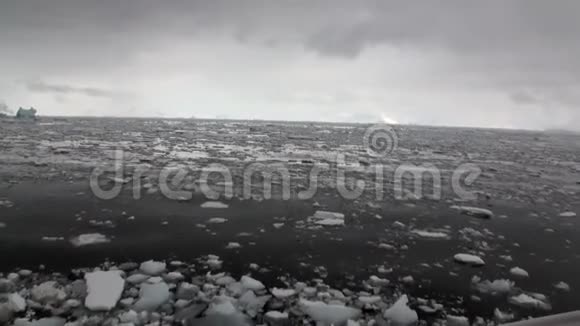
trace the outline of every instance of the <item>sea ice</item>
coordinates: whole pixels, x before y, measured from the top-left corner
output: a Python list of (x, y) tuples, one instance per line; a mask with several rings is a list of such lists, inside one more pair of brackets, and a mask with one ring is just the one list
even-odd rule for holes
[(477, 256), (469, 254), (461, 253), (460, 254), (456, 254), (453, 259), (457, 262), (474, 266), (481, 266), (485, 265), (485, 264), (484, 260)]
[(408, 297), (405, 295), (403, 295), (388, 309), (383, 313), (384, 318), (393, 325), (402, 326), (408, 326), (415, 325), (418, 321), (418, 317), (417, 312), (413, 310), (408, 307)]
[(78, 236), (71, 239), (71, 243), (76, 247), (106, 243), (110, 242), (110, 238), (109, 240), (105, 235), (98, 233), (92, 233), (88, 234), (82, 234)]
[(108, 311), (115, 307), (115, 306), (121, 297), (124, 287), (125, 282), (118, 271), (98, 271), (85, 274), (85, 279), (87, 283), (87, 292), (88, 294), (85, 300), (85, 306), (92, 311)]

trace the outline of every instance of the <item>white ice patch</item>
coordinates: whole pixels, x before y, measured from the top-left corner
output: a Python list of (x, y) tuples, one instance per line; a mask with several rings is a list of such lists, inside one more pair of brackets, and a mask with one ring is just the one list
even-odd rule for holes
[(390, 308), (385, 311), (383, 315), (385, 319), (393, 325), (402, 326), (407, 326), (416, 325), (418, 321), (418, 317), (417, 312), (413, 310), (408, 307), (408, 298), (406, 295), (402, 295)]
[(303, 311), (315, 321), (327, 325), (339, 325), (345, 323), (350, 319), (355, 320), (360, 316), (360, 310), (342, 305), (334, 304), (327, 304), (323, 302), (315, 302), (302, 299), (300, 301), (300, 305)]
[(576, 217), (577, 215), (576, 213), (571, 211), (566, 211), (568, 212), (563, 212), (558, 215), (561, 217)]
[(167, 263), (150, 260), (149, 261), (143, 262), (140, 266), (140, 271), (147, 275), (154, 276), (161, 275), (166, 269), (166, 264)]
[(484, 260), (477, 256), (470, 254), (461, 253), (455, 255), (454, 258), (455, 261), (461, 263), (474, 266), (481, 266), (485, 265), (485, 264)]
[(555, 283), (554, 287), (559, 290), (566, 292), (569, 292), (571, 289), (569, 285), (567, 283), (563, 282), (560, 282), (556, 284)]
[(515, 267), (511, 269), (510, 270), (510, 274), (511, 274), (518, 277), (527, 278), (529, 277), (529, 273), (523, 269), (519, 267)]
[(475, 207), (467, 206), (452, 206), (451, 208), (459, 210), (461, 214), (463, 214), (479, 218), (483, 218), (488, 219), (493, 217), (494, 216), (493, 212), (487, 209)]
[(475, 283), (475, 287), (480, 293), (496, 295), (502, 294), (506, 294), (511, 292), (515, 284), (514, 282), (509, 280), (502, 279), (492, 281), (486, 280), (481, 282)]
[(221, 224), (227, 222), (227, 220), (226, 218), (214, 217), (215, 218), (210, 218), (208, 221), (208, 223), (215, 224)]
[(335, 212), (323, 211), (316, 211), (314, 215), (309, 217), (308, 222), (323, 226), (343, 226), (345, 223), (345, 218), (344, 214)]
[(98, 244), (107, 243), (111, 240), (104, 235), (99, 233), (91, 233), (89, 234), (82, 234), (78, 236), (71, 239), (70, 241), (73, 246), (78, 247), (90, 245), (94, 245)]
[(210, 201), (203, 203), (201, 206), (201, 208), (207, 208), (220, 209), (224, 209), (229, 207), (229, 205), (218, 201)]
[(431, 231), (414, 229), (410, 231), (410, 232), (423, 238), (438, 239), (448, 239), (449, 235), (447, 233), (439, 231)]
[(153, 311), (157, 309), (161, 305), (169, 300), (170, 296), (169, 288), (167, 284), (163, 282), (152, 284), (145, 283), (141, 285), (140, 293), (138, 301), (134, 305), (133, 309), (137, 311)]
[(509, 303), (523, 308), (530, 309), (537, 309), (547, 311), (551, 310), (551, 305), (543, 300), (541, 300), (533, 296), (523, 293), (517, 296), (511, 297), (508, 300)]
[(271, 291), (274, 296), (275, 297), (281, 299), (289, 298), (290, 297), (295, 295), (296, 293), (297, 292), (293, 289), (285, 289), (273, 288)]
[(85, 274), (85, 279), (87, 283), (87, 290), (88, 294), (85, 300), (85, 306), (92, 311), (108, 311), (114, 308), (121, 297), (124, 287), (125, 282), (118, 271), (99, 271)]
[(226, 245), (226, 249), (237, 249), (242, 247), (240, 243), (236, 242), (229, 242), (227, 246)]
[(241, 280), (240, 281), (243, 287), (244, 288), (250, 290), (257, 291), (261, 290), (265, 288), (264, 284), (258, 280), (252, 278), (248, 276), (242, 276)]

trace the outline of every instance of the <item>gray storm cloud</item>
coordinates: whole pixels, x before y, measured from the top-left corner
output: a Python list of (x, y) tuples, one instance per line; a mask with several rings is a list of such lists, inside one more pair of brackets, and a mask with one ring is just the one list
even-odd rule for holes
[[(11, 85), (0, 90), (0, 97), (16, 104), (33, 92), (34, 106), (59, 114), (74, 114), (81, 101), (88, 115), (106, 99), (113, 115), (126, 107), (138, 107), (132, 113), (145, 115), (160, 111), (169, 116), (204, 116), (204, 109), (231, 117), (321, 120), (388, 115), (396, 121), (415, 123), (527, 128), (562, 128), (577, 129), (580, 122), (580, 66), (576, 63), (580, 54), (580, 4), (576, 1), (554, 1), (520, 0), (505, 2), (481, 1), (457, 1), (433, 2), (405, 1), (168, 1), (139, 0), (86, 2), (69, 0), (40, 1), (5, 1), (0, 6), (0, 40), (4, 58), (0, 63), (0, 84)], [(19, 80), (52, 80), (51, 84), (18, 83)], [(118, 99), (112, 94), (135, 93), (135, 99)], [(85, 94), (86, 99), (69, 99), (74, 94)]]

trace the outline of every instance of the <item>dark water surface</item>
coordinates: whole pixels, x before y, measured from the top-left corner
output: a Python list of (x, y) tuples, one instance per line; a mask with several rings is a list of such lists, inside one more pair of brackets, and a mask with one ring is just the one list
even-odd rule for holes
[[(392, 201), (374, 209), (372, 213), (353, 209), (353, 202), (330, 197), (318, 200), (323, 209), (346, 213), (346, 226), (313, 230), (299, 225), (318, 209), (309, 201), (268, 201), (232, 200), (227, 209), (209, 209), (199, 207), (206, 199), (196, 198), (187, 202), (172, 201), (159, 195), (150, 195), (135, 201), (128, 192), (109, 202), (94, 197), (85, 183), (23, 183), (0, 187), (0, 195), (14, 202), (13, 208), (0, 207), (0, 221), (7, 226), (0, 229), (0, 273), (20, 268), (37, 268), (41, 263), (49, 270), (65, 272), (76, 267), (95, 266), (107, 260), (118, 262), (158, 259), (192, 261), (206, 254), (218, 254), (224, 262), (223, 269), (237, 275), (248, 272), (250, 262), (270, 269), (257, 277), (270, 285), (278, 285), (277, 277), (284, 274), (305, 282), (320, 276), (315, 271), (316, 266), (324, 266), (328, 272), (326, 282), (336, 288), (357, 287), (372, 274), (388, 278), (395, 288), (415, 296), (435, 299), (449, 308), (463, 310), (467, 315), (491, 316), (495, 307), (528, 315), (546, 314), (540, 311), (522, 311), (508, 304), (506, 298), (479, 294), (470, 286), (473, 275), (492, 280), (504, 278), (514, 280), (517, 287), (527, 292), (539, 292), (549, 297), (554, 313), (580, 309), (580, 247), (578, 243), (580, 228), (576, 218), (562, 218), (548, 207), (534, 207), (534, 211), (505, 203), (490, 203), (496, 217), (488, 221), (461, 215), (446, 202), (423, 202), (414, 204)], [(100, 232), (113, 239), (110, 243), (75, 248), (68, 240), (80, 234)], [(477, 252), (486, 262), (485, 266), (477, 268), (456, 264), (452, 257), (459, 252)], [(483, 250), (481, 242), (463, 239), (459, 231), (466, 227), (491, 231)], [(450, 239), (425, 239), (408, 232), (413, 229), (445, 229), (450, 235)], [(518, 265), (530, 273), (530, 279), (518, 279), (510, 275), (509, 269)], [(572, 289), (569, 293), (557, 290), (552, 286), (561, 281), (568, 283)], [(114, 227), (91, 225), (90, 220), (113, 221)], [(223, 224), (207, 224), (211, 217), (223, 217), (229, 220)], [(405, 285), (397, 280), (409, 274), (416, 282)], [(394, 271), (385, 275), (378, 274), (377, 268), (382, 265)], [(238, 249), (225, 249), (228, 242), (238, 242), (243, 246)], [(394, 250), (378, 248), (379, 242), (394, 245)], [(42, 241), (46, 237), (64, 237), (65, 241)], [(392, 226), (396, 220), (407, 225), (403, 230)], [(477, 303), (469, 298), (475, 293), (483, 300)], [(500, 255), (511, 255), (513, 262), (502, 260)], [(286, 223), (277, 230), (272, 223)]]

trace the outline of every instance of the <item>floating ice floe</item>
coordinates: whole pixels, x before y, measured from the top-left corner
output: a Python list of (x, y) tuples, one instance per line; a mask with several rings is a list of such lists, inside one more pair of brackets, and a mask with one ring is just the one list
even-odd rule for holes
[(453, 206), (450, 208), (457, 209), (462, 214), (479, 218), (489, 219), (493, 217), (494, 215), (492, 211), (487, 209), (475, 207), (467, 206)]
[(150, 260), (149, 261), (143, 262), (140, 266), (140, 271), (147, 275), (153, 276), (157, 276), (162, 274), (166, 269), (166, 264), (167, 263)]
[(53, 281), (48, 281), (33, 287), (30, 293), (33, 300), (38, 303), (45, 304), (57, 302), (61, 302), (65, 300), (67, 296), (66, 292), (61, 289), (57, 282)]
[(568, 212), (563, 212), (558, 215), (561, 217), (576, 217), (577, 215), (576, 213), (571, 211), (566, 211)]
[(408, 307), (408, 297), (405, 295), (403, 295), (388, 309), (383, 313), (383, 316), (387, 321), (390, 325), (405, 326), (409, 326), (416, 325), (418, 321), (418, 316), (417, 312), (413, 310)]
[(285, 299), (293, 296), (296, 295), (296, 291), (293, 289), (285, 289), (273, 288), (271, 291), (273, 296), (280, 299)]
[(220, 209), (224, 209), (229, 207), (229, 205), (218, 201), (210, 201), (203, 203), (201, 206), (201, 208), (209, 208)]
[(502, 311), (497, 308), (494, 311), (494, 317), (495, 321), (499, 323), (503, 323), (508, 322), (514, 319), (514, 314), (505, 312)]
[(463, 316), (458, 316), (448, 315), (446, 319), (446, 326), (468, 326), (470, 325), (469, 320), (467, 317)]
[(529, 277), (529, 273), (523, 269), (519, 267), (515, 267), (511, 269), (510, 270), (510, 274), (511, 274), (518, 277), (527, 278)]
[(479, 279), (473, 279), (474, 283), (475, 289), (481, 293), (488, 294), (497, 295), (510, 293), (514, 287), (515, 283), (512, 281), (504, 279), (494, 280), (493, 282), (488, 280), (483, 281), (479, 283)]
[(241, 280), (241, 284), (243, 288), (250, 290), (257, 291), (263, 290), (265, 287), (263, 283), (251, 277), (247, 276), (242, 276)]
[(485, 265), (485, 263), (483, 259), (477, 256), (470, 254), (461, 253), (455, 255), (454, 258), (455, 261), (461, 263), (473, 266), (481, 266)]
[(344, 214), (335, 212), (323, 211), (316, 211), (314, 215), (309, 217), (308, 221), (317, 225), (326, 226), (343, 226), (345, 223), (345, 218)]
[(414, 229), (410, 231), (410, 232), (423, 238), (438, 239), (448, 239), (449, 235), (447, 233), (439, 231), (431, 231)]
[(355, 308), (337, 304), (329, 304), (318, 301), (310, 301), (302, 299), (300, 301), (300, 305), (304, 313), (305, 313), (316, 322), (328, 325), (339, 325), (348, 321), (349, 320), (355, 320), (361, 315), (361, 311)]
[(40, 239), (43, 241), (53, 242), (58, 241), (63, 241), (66, 239), (63, 237), (54, 237), (48, 236), (44, 236)]
[(566, 292), (569, 292), (571, 288), (570, 287), (567, 283), (563, 282), (560, 282), (556, 284), (555, 283), (554, 287), (559, 290)]
[(90, 245), (94, 245), (98, 244), (107, 243), (111, 240), (104, 235), (99, 233), (91, 233), (89, 234), (82, 234), (78, 236), (71, 239), (70, 241), (73, 246), (78, 247)]
[(226, 218), (214, 217), (215, 218), (210, 218), (208, 221), (208, 223), (215, 224), (220, 224), (224, 223), (228, 221)]
[(536, 309), (541, 310), (548, 311), (552, 309), (551, 305), (546, 301), (544, 295), (530, 295), (523, 293), (519, 295), (511, 297), (508, 300), (509, 303), (522, 308), (531, 309)]
[(108, 311), (114, 308), (121, 297), (124, 288), (125, 280), (120, 276), (120, 272), (116, 271), (99, 271), (85, 274), (85, 279), (87, 283), (87, 292), (88, 294), (85, 300), (85, 307), (92, 311)]
[(226, 247), (226, 249), (237, 249), (242, 247), (240, 243), (236, 242), (229, 242)]
[(167, 284), (163, 282), (152, 284), (146, 283), (142, 284), (140, 289), (139, 298), (132, 308), (136, 311), (153, 311), (157, 309), (161, 305), (169, 300), (170, 296), (169, 288)]

